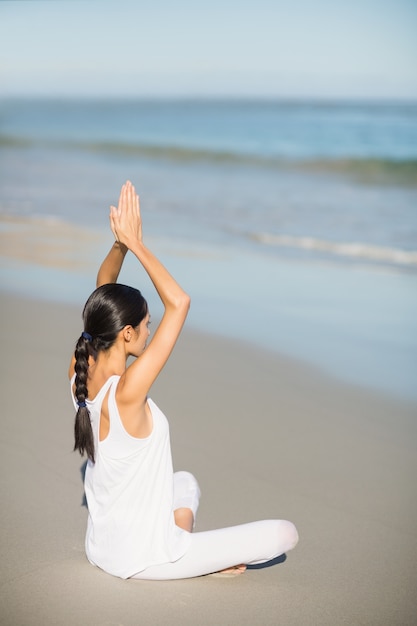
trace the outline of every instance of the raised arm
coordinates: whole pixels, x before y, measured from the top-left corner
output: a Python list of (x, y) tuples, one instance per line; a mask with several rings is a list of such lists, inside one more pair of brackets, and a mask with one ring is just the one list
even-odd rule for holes
[(144, 244), (142, 240), (142, 225), (140, 213), (139, 199), (132, 184), (128, 181), (122, 189), (121, 198), (118, 208), (112, 206), (110, 216), (111, 226), (117, 240), (128, 248), (137, 258), (149, 276), (155, 287), (164, 306), (164, 313), (151, 341), (148, 346), (128, 368), (119, 383), (118, 398), (124, 403), (144, 404), (147, 393), (166, 362), (180, 333), (188, 312), (190, 303), (190, 298), (151, 251)]
[(96, 287), (99, 287), (105, 284), (117, 282), (118, 277), (126, 254), (129, 249), (119, 241), (115, 241), (100, 267), (97, 276)]

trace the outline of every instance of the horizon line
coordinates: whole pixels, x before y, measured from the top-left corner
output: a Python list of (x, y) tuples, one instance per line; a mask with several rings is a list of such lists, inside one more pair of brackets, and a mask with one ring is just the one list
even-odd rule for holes
[(300, 95), (296, 96), (286, 95), (245, 95), (239, 94), (233, 95), (209, 94), (183, 94), (179, 95), (171, 94), (135, 94), (124, 95), (104, 94), (31, 94), (0, 94), (0, 101), (22, 100), (89, 101), (110, 101), (177, 102), (245, 102), (249, 103), (254, 102), (296, 104), (302, 103), (321, 104), (332, 104), (336, 103), (345, 104), (406, 104), (410, 105), (417, 104), (417, 96), (362, 96), (358, 95), (346, 96), (334, 95), (336, 96)]

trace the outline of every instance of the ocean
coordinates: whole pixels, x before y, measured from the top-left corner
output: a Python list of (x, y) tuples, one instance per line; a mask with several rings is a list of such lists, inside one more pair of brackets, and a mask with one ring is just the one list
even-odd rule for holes
[[(140, 101), (107, 100), (4, 100), (0, 102), (0, 221), (3, 237), (1, 278), (3, 290), (82, 303), (95, 283), (92, 272), (112, 238), (108, 230), (108, 206), (117, 202), (119, 187), (129, 177), (140, 192), (145, 236), (192, 297), (190, 325), (206, 331), (237, 338), (312, 363), (338, 379), (416, 401), (417, 388), (417, 104), (244, 101)], [(40, 246), (47, 240), (49, 255), (47, 264), (38, 256), (8, 250), (7, 237), (27, 229)], [(121, 278), (134, 284), (147, 282), (130, 259)], [(72, 235), (53, 249), (58, 225)], [(148, 284), (150, 302), (159, 310)]]

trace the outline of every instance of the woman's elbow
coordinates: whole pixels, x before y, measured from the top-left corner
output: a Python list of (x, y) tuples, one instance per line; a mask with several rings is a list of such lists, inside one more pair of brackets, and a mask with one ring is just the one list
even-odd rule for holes
[(184, 292), (184, 294), (182, 298), (182, 306), (186, 311), (187, 312), (189, 311), (191, 304), (191, 298), (188, 294)]
[(191, 299), (189, 295), (184, 292), (181, 294), (177, 294), (175, 298), (173, 298), (167, 308), (171, 309), (171, 310), (186, 316), (188, 312), (190, 307)]

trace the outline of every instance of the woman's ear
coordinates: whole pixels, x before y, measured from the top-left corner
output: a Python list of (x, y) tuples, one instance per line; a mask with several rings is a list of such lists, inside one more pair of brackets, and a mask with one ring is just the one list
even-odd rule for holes
[(122, 331), (125, 342), (129, 343), (133, 337), (133, 327), (130, 325), (128, 325), (124, 327)]

